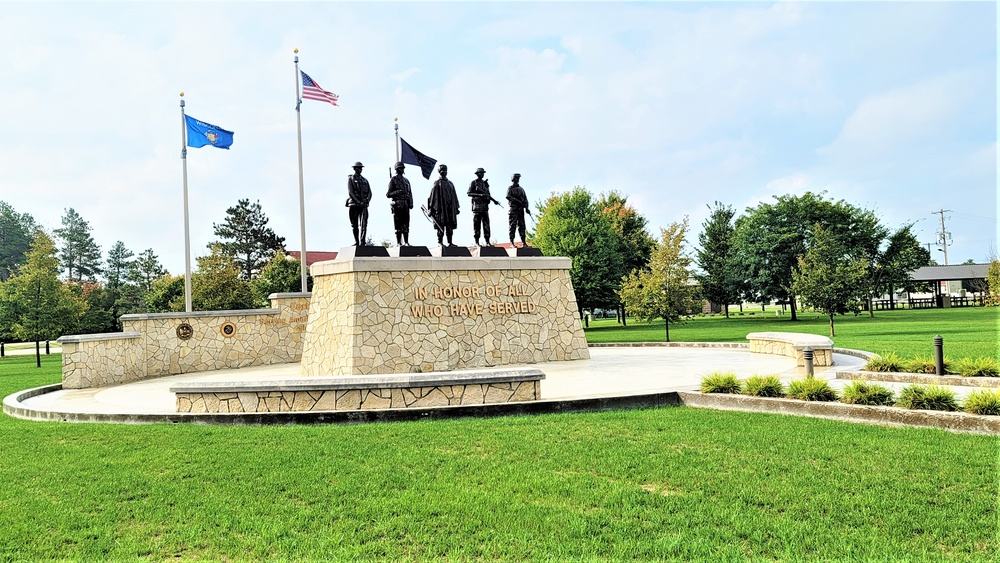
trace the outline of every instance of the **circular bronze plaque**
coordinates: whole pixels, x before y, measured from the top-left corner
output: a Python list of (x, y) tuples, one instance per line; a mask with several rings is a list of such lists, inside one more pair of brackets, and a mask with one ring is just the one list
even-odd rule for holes
[(186, 340), (190, 339), (193, 335), (194, 331), (191, 325), (187, 323), (183, 323), (178, 325), (176, 329), (176, 334), (178, 338), (182, 340)]
[(226, 322), (221, 326), (220, 331), (223, 336), (227, 338), (233, 337), (236, 333), (237, 328), (235, 324), (231, 322)]

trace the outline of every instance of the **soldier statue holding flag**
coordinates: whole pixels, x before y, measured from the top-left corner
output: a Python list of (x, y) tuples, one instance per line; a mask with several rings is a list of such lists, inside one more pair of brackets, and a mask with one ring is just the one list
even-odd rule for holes
[(356, 162), (353, 167), (355, 173), (348, 178), (348, 197), (345, 205), (349, 208), (349, 215), (355, 241), (355, 246), (367, 246), (368, 206), (372, 196), (369, 183), (361, 174), (363, 167), (362, 162)]

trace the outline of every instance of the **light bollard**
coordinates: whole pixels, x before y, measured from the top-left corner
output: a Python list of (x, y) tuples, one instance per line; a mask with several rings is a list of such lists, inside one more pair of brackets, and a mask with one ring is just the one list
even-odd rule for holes
[(941, 335), (937, 335), (933, 338), (935, 350), (935, 373), (940, 376), (944, 374), (943, 344), (943, 338)]
[(803, 357), (806, 374), (807, 378), (812, 378), (814, 375), (814, 362), (813, 364), (814, 354), (812, 347), (805, 347), (803, 350)]

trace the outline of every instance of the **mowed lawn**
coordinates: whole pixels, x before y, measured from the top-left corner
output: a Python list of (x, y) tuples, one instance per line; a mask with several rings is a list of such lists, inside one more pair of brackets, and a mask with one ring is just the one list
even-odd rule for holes
[[(804, 418), (679, 408), (520, 417), (328, 426), (219, 427), (186, 425), (128, 425), (31, 422), (0, 416), (0, 560), (206, 559), (210, 560), (311, 559), (363, 560), (380, 559), (566, 559), (995, 560), (998, 552), (998, 439), (925, 429), (896, 429)], [(44, 367), (36, 370), (31, 356), (0, 359), (0, 395), (59, 380), (59, 356), (43, 357)]]
[[(1000, 336), (1000, 307), (970, 307), (966, 308), (878, 311), (873, 318), (867, 314), (835, 316), (834, 346), (881, 353), (893, 351), (907, 359), (915, 356), (934, 357), (933, 337), (940, 334), (943, 338), (945, 356), (951, 359), (984, 356), (998, 356), (998, 340)], [(828, 317), (810, 312), (799, 312), (797, 321), (791, 321), (788, 313), (776, 318), (774, 308), (762, 313), (760, 309), (745, 308), (741, 317), (737, 308), (731, 308), (730, 317), (716, 316), (695, 317), (682, 323), (671, 323), (670, 340), (678, 342), (746, 342), (746, 335), (751, 332), (763, 331), (801, 332), (829, 336)], [(588, 343), (628, 342), (662, 342), (666, 339), (663, 322), (643, 323), (630, 320), (625, 328), (612, 319), (601, 319), (592, 322), (586, 332)]]

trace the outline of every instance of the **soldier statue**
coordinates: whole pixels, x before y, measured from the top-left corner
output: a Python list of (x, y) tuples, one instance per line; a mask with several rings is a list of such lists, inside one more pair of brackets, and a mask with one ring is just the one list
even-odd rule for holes
[(470, 184), (467, 194), (472, 200), (473, 221), (475, 241), (476, 246), (480, 246), (479, 241), (481, 226), (485, 241), (485, 246), (491, 246), (490, 241), (491, 233), (489, 213), (489, 206), (491, 201), (499, 205), (499, 202), (491, 197), (490, 193), (488, 180), (482, 179), (485, 173), (484, 169), (480, 167), (475, 172), (476, 178)]
[(515, 172), (512, 177), (512, 184), (508, 189), (506, 197), (509, 203), (508, 220), (509, 218), (509, 238), (512, 248), (514, 245), (515, 228), (519, 233), (520, 237), (523, 246), (527, 246), (526, 241), (526, 228), (524, 216), (524, 212), (530, 213), (529, 203), (524, 190), (519, 184), (520, 174)]
[(386, 197), (392, 200), (391, 206), (397, 243), (398, 246), (409, 246), (408, 236), (409, 232), (410, 210), (413, 206), (412, 192), (409, 181), (403, 176), (405, 165), (401, 162), (396, 162), (395, 167), (396, 175), (390, 179)]
[(348, 180), (348, 197), (345, 205), (349, 208), (349, 215), (355, 242), (355, 246), (367, 246), (367, 240), (368, 206), (372, 196), (369, 183), (361, 174), (363, 167), (362, 162), (357, 162), (353, 165), (354, 173)]
[(457, 226), (457, 217), (460, 205), (454, 185), (447, 177), (447, 165), (441, 164), (438, 168), (440, 178), (434, 182), (428, 201), (429, 214), (434, 224), (437, 235), (438, 244), (443, 246), (443, 238), (446, 234), (448, 246), (455, 246), (453, 242), (453, 231)]

